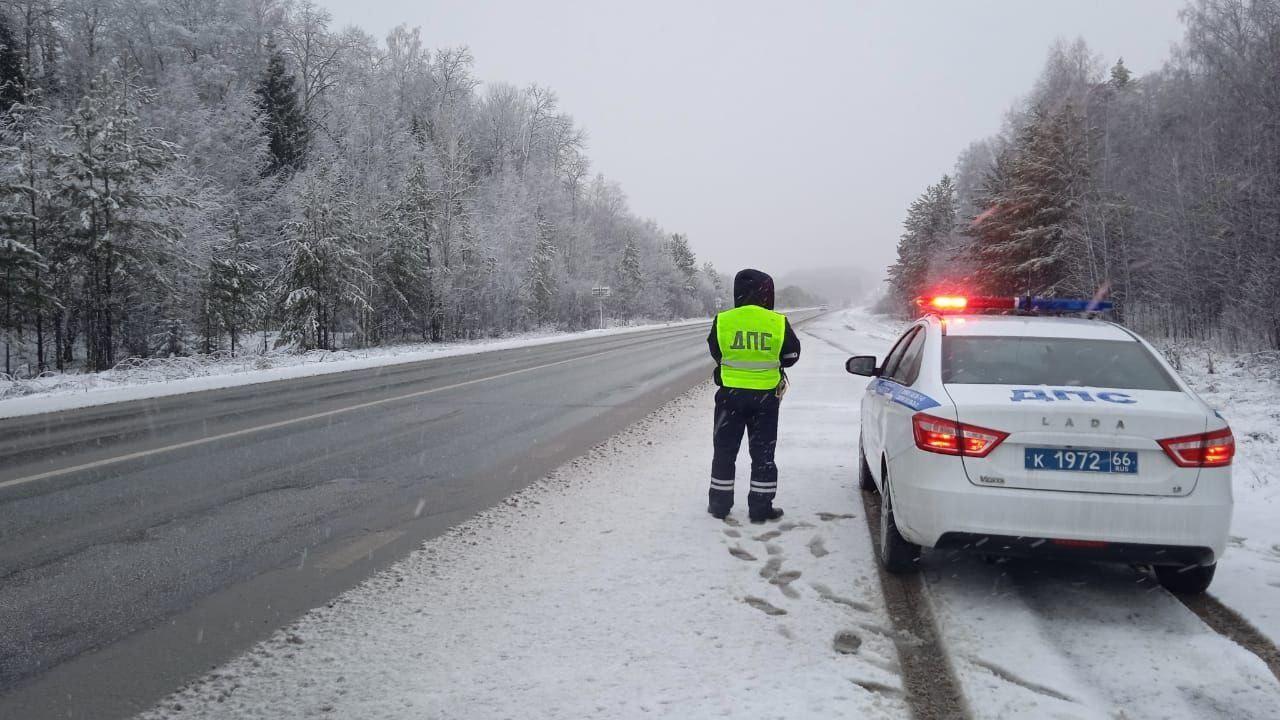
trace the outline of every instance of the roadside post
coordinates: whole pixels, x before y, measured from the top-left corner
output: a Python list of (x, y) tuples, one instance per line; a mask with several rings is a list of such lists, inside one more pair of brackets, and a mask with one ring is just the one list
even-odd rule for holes
[(599, 328), (604, 329), (603, 300), (611, 296), (611, 288), (606, 286), (592, 288), (592, 295), (598, 300), (599, 316)]

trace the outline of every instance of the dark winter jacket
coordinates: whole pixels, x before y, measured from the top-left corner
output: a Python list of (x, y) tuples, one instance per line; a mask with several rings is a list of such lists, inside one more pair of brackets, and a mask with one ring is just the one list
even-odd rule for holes
[[(772, 310), (774, 306), (774, 283), (772, 277), (761, 271), (745, 268), (734, 277), (734, 295), (735, 307), (741, 307), (745, 305), (755, 305)], [(779, 362), (783, 368), (791, 367), (798, 361), (801, 350), (800, 342), (788, 319), (785, 324), (785, 334)], [(722, 357), (718, 342), (716, 321), (713, 321), (708, 339), (710, 353), (716, 364), (713, 377), (717, 386), (722, 386), (719, 365)]]

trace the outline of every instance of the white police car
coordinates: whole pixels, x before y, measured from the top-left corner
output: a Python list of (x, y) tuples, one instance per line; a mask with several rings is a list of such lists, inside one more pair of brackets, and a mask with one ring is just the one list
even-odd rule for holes
[[(1018, 556), (1063, 555), (1152, 566), (1161, 584), (1176, 592), (1197, 593), (1208, 587), (1226, 543), (1232, 510), (1231, 475), (1234, 439), (1225, 420), (1201, 400), (1146, 341), (1117, 324), (1101, 320), (1040, 314), (1105, 309), (1109, 304), (1051, 299), (938, 297), (924, 302), (929, 311), (902, 335), (881, 365), (873, 355), (848, 359), (848, 372), (873, 377), (862, 402), (861, 487), (881, 492), (880, 560), (888, 570), (902, 573), (915, 568), (921, 547), (969, 549), (983, 554)], [(1021, 314), (983, 314), (982, 310), (1013, 311)]]

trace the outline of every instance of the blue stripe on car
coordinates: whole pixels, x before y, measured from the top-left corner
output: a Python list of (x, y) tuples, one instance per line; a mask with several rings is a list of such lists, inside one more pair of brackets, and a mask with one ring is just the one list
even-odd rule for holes
[(889, 399), (896, 403), (903, 405), (916, 411), (920, 411), (939, 406), (939, 402), (925, 394), (906, 387), (896, 382), (879, 377), (871, 386), (872, 391)]

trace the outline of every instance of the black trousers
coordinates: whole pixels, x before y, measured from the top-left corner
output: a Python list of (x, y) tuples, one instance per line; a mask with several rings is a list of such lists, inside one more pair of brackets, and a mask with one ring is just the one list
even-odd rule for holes
[(780, 403), (776, 392), (722, 387), (716, 392), (713, 437), (714, 452), (711, 475), (710, 505), (726, 510), (732, 507), (734, 500), (735, 465), (744, 432), (748, 439), (748, 448), (751, 458), (751, 480), (748, 504), (751, 515), (770, 512), (777, 487), (777, 470), (774, 459)]

